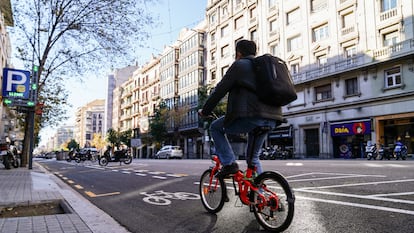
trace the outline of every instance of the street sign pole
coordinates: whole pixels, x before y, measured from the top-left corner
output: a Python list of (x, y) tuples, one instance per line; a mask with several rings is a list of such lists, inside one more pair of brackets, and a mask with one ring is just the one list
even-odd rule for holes
[[(29, 160), (28, 169), (32, 169), (33, 163), (33, 157), (34, 139), (34, 135), (35, 115), (35, 108), (33, 107), (34, 108), (29, 108), (28, 115), (29, 113), (29, 133), (30, 137), (29, 154)], [(38, 66), (34, 65), (33, 66), (32, 81), (30, 98), (35, 104), (36, 106), (37, 100), (37, 95), (38, 75)], [(33, 88), (33, 83), (35, 86), (35, 88)]]

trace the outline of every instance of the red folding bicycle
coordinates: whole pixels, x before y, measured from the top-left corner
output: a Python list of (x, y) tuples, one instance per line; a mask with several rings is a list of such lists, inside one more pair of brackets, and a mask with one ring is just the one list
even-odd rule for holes
[[(254, 213), (257, 221), (267, 230), (277, 232), (283, 231), (289, 227), (293, 219), (294, 211), (294, 205), (295, 199), (294, 194), (287, 181), (282, 175), (274, 171), (266, 171), (254, 178), (256, 168), (249, 163), (247, 169), (244, 174), (240, 169), (236, 174), (230, 176), (235, 190), (235, 195), (239, 197), (242, 203), (250, 207), (250, 211)], [(228, 199), (225, 179), (216, 175), (221, 170), (221, 164), (218, 156), (213, 156), (212, 159), (215, 165), (203, 172), (200, 180), (199, 191), (202, 203), (208, 212), (213, 213), (217, 213), (223, 208), (224, 204)], [(259, 127), (256, 131), (255, 135), (266, 133), (270, 130), (268, 127)], [(248, 156), (252, 156), (252, 152), (248, 152)]]

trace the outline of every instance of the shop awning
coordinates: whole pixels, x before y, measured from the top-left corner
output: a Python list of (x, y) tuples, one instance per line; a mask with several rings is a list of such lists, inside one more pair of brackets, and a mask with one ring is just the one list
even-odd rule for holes
[(268, 139), (283, 138), (288, 138), (292, 137), (292, 126), (287, 126), (283, 127), (278, 127), (277, 129), (270, 132), (269, 133), (268, 137), (270, 138)]

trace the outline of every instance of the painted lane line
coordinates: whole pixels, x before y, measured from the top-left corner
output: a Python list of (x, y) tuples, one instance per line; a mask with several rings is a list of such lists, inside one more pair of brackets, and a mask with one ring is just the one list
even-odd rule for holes
[[(305, 187), (301, 188), (302, 190), (309, 189), (324, 189), (342, 187), (349, 187), (358, 186), (373, 185), (384, 184), (395, 183), (414, 182), (414, 179), (405, 179), (407, 180), (402, 180), (384, 181), (374, 182), (356, 183), (351, 184), (333, 185), (328, 186), (310, 187)], [(290, 180), (289, 182), (291, 182)]]
[(110, 171), (116, 172), (120, 171), (118, 170), (114, 169)]
[(397, 213), (407, 214), (410, 215), (414, 215), (414, 211), (407, 210), (401, 209), (393, 208), (378, 206), (363, 204), (354, 203), (331, 200), (330, 200), (315, 198), (299, 196), (296, 196), (297, 200), (298, 199), (313, 201), (327, 203), (341, 205), (369, 209), (379, 210)]
[(143, 176), (143, 177), (147, 176), (147, 174), (139, 173), (135, 173), (135, 175), (139, 176)]
[(74, 184), (75, 182), (72, 180), (68, 180), (66, 181), (70, 184)]
[(148, 170), (133, 170), (136, 172), (143, 173), (144, 172), (148, 172)]
[(160, 179), (167, 179), (167, 177), (159, 176), (152, 176), (153, 178)]
[(387, 176), (383, 175), (367, 175), (361, 174), (345, 173), (330, 173), (318, 172), (314, 172), (310, 174), (332, 175), (343, 176), (359, 176), (374, 177), (378, 177), (382, 178)]
[(166, 174), (166, 176), (174, 177), (179, 178), (189, 176), (186, 174)]
[(131, 174), (131, 172), (129, 171), (123, 171), (120, 173), (127, 174)]
[(379, 197), (394, 196), (399, 196), (414, 195), (414, 192), (403, 192), (399, 193), (395, 193), (381, 194), (367, 195), (370, 197)]
[(380, 201), (384, 201), (398, 203), (410, 204), (414, 205), (414, 201), (399, 199), (393, 199), (387, 198), (377, 197), (370, 195), (367, 196), (365, 195), (348, 194), (344, 193), (328, 192), (315, 190), (311, 190), (305, 189), (307, 190), (299, 189), (294, 189), (295, 192), (301, 192), (318, 194), (325, 195), (337, 196), (344, 197), (361, 199), (370, 200)]
[(147, 172), (152, 175), (157, 175), (164, 174), (167, 172), (156, 171), (152, 171), (154, 172)]
[(286, 166), (303, 166), (303, 163), (293, 163), (289, 162), (291, 163), (286, 163)]
[(351, 175), (353, 176), (347, 175), (349, 176), (344, 176), (328, 177), (313, 178), (301, 179), (293, 180), (289, 180), (289, 182), (299, 182), (310, 181), (327, 180), (344, 179), (350, 178), (365, 177), (367, 176), (363, 175)]
[(80, 185), (74, 185), (75, 188), (80, 189), (78, 190), (85, 189)]
[(85, 194), (92, 198), (98, 197), (109, 196), (114, 195), (118, 195), (121, 193), (119, 192), (106, 193), (102, 194), (96, 194), (90, 191), (85, 191)]

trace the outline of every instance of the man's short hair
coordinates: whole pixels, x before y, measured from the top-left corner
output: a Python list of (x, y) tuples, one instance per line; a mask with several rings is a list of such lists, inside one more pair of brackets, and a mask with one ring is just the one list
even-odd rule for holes
[(256, 44), (254, 41), (246, 40), (241, 40), (237, 42), (236, 47), (236, 52), (239, 52), (243, 55), (241, 56), (256, 55), (256, 48), (257, 50)]

